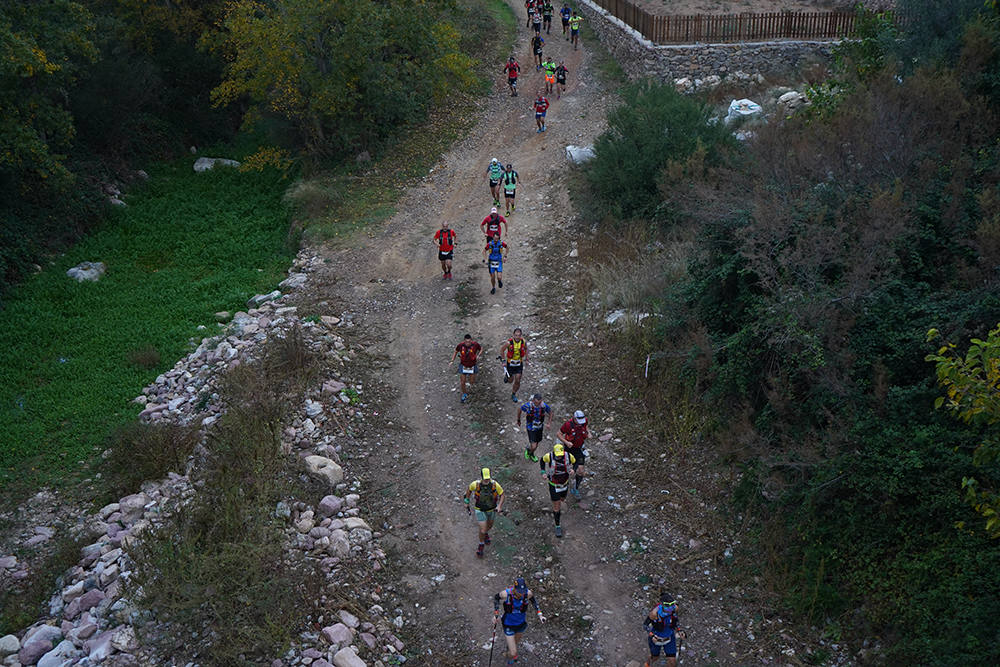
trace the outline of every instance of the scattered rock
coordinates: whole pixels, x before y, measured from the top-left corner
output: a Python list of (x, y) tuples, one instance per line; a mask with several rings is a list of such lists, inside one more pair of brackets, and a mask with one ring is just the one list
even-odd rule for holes
[(195, 173), (202, 173), (215, 168), (217, 166), (222, 166), (236, 168), (241, 166), (240, 162), (230, 159), (220, 158), (202, 157), (197, 159), (193, 166)]
[(336, 515), (341, 509), (343, 505), (343, 501), (338, 497), (334, 495), (327, 495), (318, 503), (317, 510), (320, 515), (328, 517)]
[(727, 125), (731, 124), (739, 119), (755, 116), (762, 114), (763, 110), (759, 104), (748, 99), (741, 99), (739, 100), (732, 100), (724, 120)]
[(20, 649), (20, 643), (17, 637), (12, 634), (0, 637), (0, 658), (4, 658), (10, 655), (16, 654)]
[(582, 164), (597, 157), (596, 156), (593, 144), (584, 146), (567, 145), (565, 150), (566, 152), (567, 159), (574, 164)]
[(88, 281), (95, 282), (99, 280), (106, 272), (106, 265), (102, 262), (83, 262), (67, 270), (66, 275), (80, 282)]
[(356, 616), (345, 610), (339, 610), (339, 616), (343, 624), (350, 628), (354, 629), (358, 627), (360, 623), (359, 619)]
[(303, 273), (293, 273), (279, 283), (279, 287), (289, 290), (298, 289), (302, 287), (307, 282), (308, 276)]
[(330, 459), (319, 455), (311, 455), (304, 458), (305, 463), (310, 474), (318, 478), (326, 480), (331, 488), (342, 482), (344, 478), (344, 473), (342, 467)]
[(352, 630), (342, 623), (338, 623), (331, 626), (325, 627), (321, 632), (322, 636), (330, 643), (342, 646), (350, 643), (353, 639), (353, 634)]
[(354, 648), (349, 646), (341, 649), (334, 655), (333, 662), (334, 667), (367, 667), (367, 663), (359, 658)]
[(71, 658), (78, 656), (78, 652), (74, 644), (68, 640), (63, 640), (54, 648), (42, 656), (38, 661), (37, 667), (60, 667), (71, 663)]
[(149, 500), (144, 493), (140, 493), (124, 497), (119, 502), (119, 510), (122, 515), (121, 521), (126, 524), (136, 522), (143, 514), (145, 507)]
[(281, 298), (282, 294), (279, 290), (275, 290), (267, 294), (259, 294), (252, 297), (246, 302), (248, 307), (252, 308), (273, 300)]

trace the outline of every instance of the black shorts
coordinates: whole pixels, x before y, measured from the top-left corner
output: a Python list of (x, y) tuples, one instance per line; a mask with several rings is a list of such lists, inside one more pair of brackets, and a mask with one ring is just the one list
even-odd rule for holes
[(565, 77), (561, 78), (557, 77), (557, 83), (562, 85), (566, 85), (566, 79)]
[(569, 19), (565, 18), (562, 18), (562, 25), (565, 26), (569, 26)]
[(439, 261), (453, 260), (453, 251), (443, 252), (439, 251)]
[(568, 489), (569, 489), (568, 484), (560, 491), (555, 490), (557, 487), (550, 482), (548, 485), (549, 488), (550, 498), (553, 501), (559, 501), (563, 500), (567, 497)]
[(551, 24), (552, 18), (551, 16), (543, 16), (543, 22), (546, 24)]
[(567, 448), (566, 451), (575, 459), (575, 463), (573, 465), (573, 469), (575, 470), (577, 466), (585, 465), (586, 461), (586, 457), (584, 453), (582, 448)]
[(515, 78), (508, 78), (508, 81), (509, 85), (513, 86), (516, 85), (517, 80), (516, 76)]
[(523, 370), (523, 365), (519, 364), (518, 365), (514, 365), (507, 363), (506, 367), (508, 375), (513, 376), (522, 374)]
[(544, 428), (539, 428), (535, 430), (527, 430), (528, 438), (530, 443), (540, 443), (543, 438)]
[(534, 50), (534, 54), (538, 56), (541, 56), (543, 52), (541, 48), (537, 48), (535, 49)]
[(489, 184), (491, 188), (499, 186), (500, 182), (501, 181), (497, 180), (489, 179)]
[(504, 193), (505, 199), (514, 199), (515, 197), (515, 191), (509, 191), (505, 190)]

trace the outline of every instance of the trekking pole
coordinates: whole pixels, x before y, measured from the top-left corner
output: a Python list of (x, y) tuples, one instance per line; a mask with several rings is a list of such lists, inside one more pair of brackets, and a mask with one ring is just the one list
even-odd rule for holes
[(491, 667), (496, 635), (496, 630), (498, 618), (498, 614), (496, 612), (494, 615), (494, 619), (490, 652), (489, 663), (489, 667)]

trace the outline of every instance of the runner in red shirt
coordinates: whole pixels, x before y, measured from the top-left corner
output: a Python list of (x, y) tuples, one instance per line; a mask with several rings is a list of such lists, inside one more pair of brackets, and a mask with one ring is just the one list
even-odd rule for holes
[(516, 97), (517, 95), (517, 80), (520, 69), (519, 65), (512, 54), (504, 67), (504, 71), (508, 78), (508, 85), (511, 92), (511, 96)]
[(443, 279), (452, 279), (451, 273), (453, 254), (456, 236), (455, 231), (450, 229), (447, 221), (443, 221), (439, 230), (435, 233), (434, 238), (435, 243), (438, 247), (439, 253), (438, 253), (443, 273)]
[(458, 356), (460, 359), (459, 371), (460, 375), (461, 403), (465, 403), (468, 398), (467, 381), (469, 387), (473, 386), (478, 368), (477, 362), (478, 358), (478, 354), (482, 351), (481, 345), (472, 338), (471, 334), (466, 334), (463, 341), (456, 346), (451, 362), (453, 362)]
[(574, 487), (571, 491), (576, 500), (580, 499), (579, 487), (586, 474), (585, 466), (587, 451), (584, 447), (584, 443), (589, 435), (586, 416), (582, 410), (576, 410), (572, 419), (566, 421), (562, 426), (557, 434), (557, 439), (567, 447), (567, 451), (574, 457), (573, 470), (575, 479)]
[[(505, 218), (498, 213), (498, 209), (494, 206), (488, 216), (484, 218), (481, 224), (481, 230), (485, 235), (486, 244), (492, 240), (496, 234), (505, 234), (508, 230), (508, 224)], [(503, 232), (501, 233), (501, 224), (503, 228)]]
[(537, 129), (538, 134), (546, 130), (545, 121), (546, 112), (549, 107), (549, 101), (544, 97), (543, 93), (540, 89), (537, 93), (537, 97), (533, 104), (534, 106)]

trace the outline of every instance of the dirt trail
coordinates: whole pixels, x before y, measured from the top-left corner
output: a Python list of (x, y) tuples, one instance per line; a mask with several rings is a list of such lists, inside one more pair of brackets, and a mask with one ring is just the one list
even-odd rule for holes
[[(565, 62), (570, 71), (568, 91), (559, 101), (552, 95), (547, 132), (536, 134), (531, 102), (544, 81), (533, 68), (521, 2), (510, 2), (519, 21), (516, 53), (522, 66), (519, 97), (510, 97), (500, 75), (478, 126), (435, 167), (431, 175), (404, 195), (397, 214), (366, 248), (330, 253), (331, 273), (351, 272), (347, 308), (365, 311), (364, 325), (385, 339), (379, 351), (388, 357), (389, 372), (381, 379), (394, 388), (399, 400), (384, 418), (398, 430), (385, 433), (387, 456), (367, 461), (369, 483), (383, 490), (384, 504), (376, 509), (389, 527), (384, 541), (400, 568), (398, 576), (406, 607), (417, 610), (411, 632), (430, 664), (487, 664), (494, 593), (523, 575), (536, 592), (549, 623), (530, 622), (519, 665), (626, 664), (622, 638), (634, 631), (635, 619), (621, 612), (630, 604), (630, 582), (620, 580), (617, 564), (602, 563), (591, 512), (575, 505), (563, 511), (564, 539), (555, 538), (546, 485), (536, 465), (523, 459), (524, 431), (515, 427), (516, 408), (494, 358), (515, 325), (522, 328), (532, 348), (545, 349), (550, 332), (539, 336), (538, 289), (547, 240), (559, 238), (561, 225), (569, 218), (561, 175), (566, 170), (565, 145), (590, 143), (603, 128), (607, 97), (591, 71), (586, 43), (576, 52), (563, 37), (557, 16), (545, 53)], [(492, 296), (482, 254), (480, 223), (492, 204), (484, 173), (492, 156), (513, 164), (520, 177), (516, 212), (508, 219), (510, 254), (504, 268), (504, 286)], [(484, 560), (475, 558), (476, 526), (458, 499), (483, 465), (491, 467), (508, 494), (509, 516), (499, 518)], [(468, 404), (460, 404), (452, 350), (467, 331), (483, 344), (479, 378)], [(528, 364), (519, 399), (540, 390), (553, 408), (555, 429), (576, 409), (545, 390), (551, 371), (538, 362)], [(431, 237), (443, 218), (458, 232), (452, 281), (442, 281)], [(498, 637), (493, 664), (503, 664), (503, 634)], [(547, 452), (555, 441), (549, 436), (540, 448)]]

